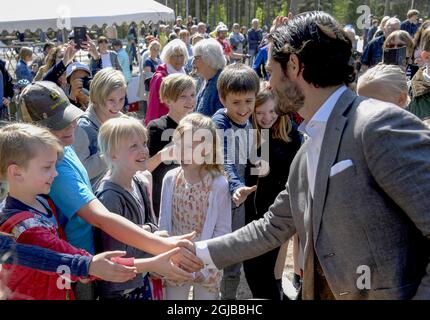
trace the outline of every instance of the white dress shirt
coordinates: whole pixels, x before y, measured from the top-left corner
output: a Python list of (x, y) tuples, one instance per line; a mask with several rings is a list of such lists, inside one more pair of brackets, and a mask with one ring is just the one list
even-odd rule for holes
[(101, 55), (102, 59), (102, 68), (105, 68), (112, 67), (112, 63), (110, 58), (110, 54), (109, 52)]
[(345, 90), (347, 90), (346, 86), (342, 86), (333, 93), (323, 104), (309, 121), (302, 122), (298, 129), (304, 136), (307, 141), (307, 147), (306, 151), (307, 155), (307, 162), (308, 182), (312, 197), (314, 195), (316, 172), (317, 170), (322, 143), (325, 133), (327, 123), (336, 103)]
[[(298, 130), (304, 134), (306, 140), (310, 140), (307, 145), (307, 161), (308, 181), (312, 197), (314, 193), (316, 172), (323, 139), (325, 134), (326, 126), (329, 118), (340, 96), (347, 90), (346, 86), (341, 86), (328, 98), (309, 121), (305, 121), (299, 126)], [(198, 258), (200, 258), (207, 267), (215, 267), (215, 266), (209, 252), (206, 241), (195, 242), (196, 254)]]

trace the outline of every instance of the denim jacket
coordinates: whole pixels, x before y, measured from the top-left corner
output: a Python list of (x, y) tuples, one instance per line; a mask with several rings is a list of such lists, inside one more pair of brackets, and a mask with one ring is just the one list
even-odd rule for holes
[(34, 75), (34, 74), (28, 66), (23, 60), (19, 60), (16, 66), (16, 77), (17, 81), (21, 80), (22, 79), (26, 79), (31, 82), (32, 82)]

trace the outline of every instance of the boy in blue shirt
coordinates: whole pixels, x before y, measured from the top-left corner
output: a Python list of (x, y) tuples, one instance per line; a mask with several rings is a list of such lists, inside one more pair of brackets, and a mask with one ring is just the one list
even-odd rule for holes
[[(256, 96), (259, 91), (260, 84), (258, 76), (250, 67), (239, 64), (233, 64), (226, 67), (220, 74), (217, 86), (219, 95), (221, 102), (225, 108), (217, 111), (212, 118), (219, 129), (224, 131), (224, 169), (229, 182), (229, 186), (233, 201), (232, 220), (232, 231), (236, 230), (245, 225), (245, 208), (243, 204), (248, 196), (250, 194), (256, 190), (256, 186), (248, 187), (245, 184), (245, 171), (250, 155), (251, 148), (253, 147), (252, 131), (252, 125), (249, 119), (254, 111)], [(221, 286), (221, 298), (227, 300), (235, 300), (237, 288), (240, 281), (240, 273), (241, 263), (224, 268), (224, 274)]]

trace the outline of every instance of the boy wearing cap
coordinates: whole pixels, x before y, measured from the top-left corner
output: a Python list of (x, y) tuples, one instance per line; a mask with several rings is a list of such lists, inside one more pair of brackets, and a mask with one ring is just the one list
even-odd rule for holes
[[(53, 83), (41, 81), (31, 85), (25, 89), (21, 97), (20, 109), (24, 122), (35, 122), (46, 126), (60, 141), (64, 148), (64, 158), (56, 164), (58, 175), (54, 180), (49, 195), (57, 205), (60, 222), (63, 227), (69, 242), (76, 247), (84, 249), (93, 254), (95, 250), (94, 246), (92, 226), (98, 227), (111, 236), (122, 242), (152, 254), (158, 254), (179, 246), (183, 248), (171, 259), (175, 264), (190, 272), (198, 271), (203, 265), (199, 260), (185, 248), (190, 248), (191, 244), (187, 239), (193, 238), (194, 234), (186, 235), (178, 239), (165, 239), (152, 234), (138, 227), (126, 219), (109, 211), (97, 200), (92, 191), (87, 172), (71, 146), (75, 139), (74, 134), (77, 120), (83, 113), (80, 109), (70, 103), (67, 97), (61, 89)], [(94, 295), (86, 289), (83, 297), (78, 291), (78, 298), (91, 299)], [(175, 266), (172, 264), (172, 273)]]

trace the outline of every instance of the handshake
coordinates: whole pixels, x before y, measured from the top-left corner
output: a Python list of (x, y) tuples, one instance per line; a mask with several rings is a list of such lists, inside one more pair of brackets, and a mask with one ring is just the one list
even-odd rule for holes
[(177, 237), (157, 237), (162, 245), (155, 250), (161, 252), (150, 258), (135, 259), (133, 258), (122, 258), (127, 252), (107, 252), (94, 256), (90, 266), (89, 274), (108, 281), (117, 282), (123, 282), (131, 280), (139, 273), (150, 272), (169, 279), (181, 281), (192, 280), (196, 280), (195, 274), (204, 267), (203, 263), (195, 254), (195, 248), (194, 243), (190, 241), (195, 237), (195, 232)]
[(204, 268), (204, 263), (196, 255), (195, 244), (191, 241), (197, 233), (193, 232), (192, 233), (180, 236), (164, 238), (167, 242), (167, 247), (173, 248), (168, 251), (148, 259), (153, 259), (153, 263), (158, 267), (152, 272), (173, 280), (177, 280), (182, 281), (195, 279), (194, 274)]

